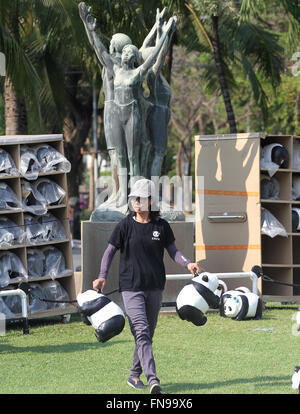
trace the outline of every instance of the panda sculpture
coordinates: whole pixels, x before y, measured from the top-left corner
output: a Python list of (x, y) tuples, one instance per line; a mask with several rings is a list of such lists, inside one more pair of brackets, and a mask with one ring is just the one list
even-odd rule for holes
[(217, 275), (205, 272), (196, 276), (186, 285), (183, 288), (179, 293), (176, 300), (176, 309), (177, 313), (182, 320), (187, 320), (197, 326), (203, 326), (207, 321), (205, 314), (209, 308), (218, 308), (219, 304), (219, 297), (214, 293), (219, 284)]
[(295, 232), (295, 233), (300, 231), (300, 209), (298, 208), (292, 208), (292, 231)]
[(294, 373), (292, 377), (292, 387), (294, 390), (298, 390), (298, 391), (300, 395), (300, 368), (299, 366), (295, 366)]
[(260, 183), (260, 187), (261, 199), (279, 200), (280, 190), (280, 185), (277, 179), (273, 177), (269, 177), (268, 175), (264, 174), (262, 175), (261, 176)]
[(77, 297), (78, 309), (82, 317), (83, 322), (88, 325), (92, 325), (95, 330), (95, 335), (99, 342), (105, 342), (117, 335), (120, 334), (124, 327), (125, 323), (125, 317), (124, 313), (120, 307), (106, 296), (93, 290), (87, 290), (86, 292), (78, 294)]
[(223, 317), (227, 316), (224, 313), (224, 305), (227, 299), (238, 296), (238, 295), (242, 293), (246, 293), (250, 292), (250, 289), (246, 287), (241, 286), (241, 287), (236, 288), (233, 290), (228, 290), (221, 295), (220, 300), (219, 307), (219, 311), (221, 316)]
[(299, 200), (300, 198), (300, 177), (297, 175), (293, 175), (292, 180), (292, 200)]
[(288, 151), (286, 149), (282, 144), (277, 143), (273, 143), (263, 147), (261, 152), (262, 158), (262, 162), (265, 164), (262, 164), (263, 167), (271, 164), (272, 163), (276, 164), (279, 167), (286, 167), (289, 157)]
[(219, 309), (220, 315), (223, 317), (229, 317), (235, 320), (240, 321), (240, 320), (253, 318), (254, 319), (262, 319), (262, 301), (260, 297), (256, 294), (251, 292), (247, 287), (241, 287), (231, 291), (228, 291), (221, 297)]

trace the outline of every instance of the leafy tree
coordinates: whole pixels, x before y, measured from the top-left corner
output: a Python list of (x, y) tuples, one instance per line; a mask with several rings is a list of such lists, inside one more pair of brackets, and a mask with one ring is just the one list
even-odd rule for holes
[[(242, 15), (240, 2), (228, 0), (224, 1), (216, 0), (192, 0), (189, 2), (172, 1), (172, 5), (180, 10), (185, 6), (191, 13), (191, 18), (196, 28), (199, 44), (205, 44), (213, 57), (215, 65), (214, 71), (218, 78), (220, 88), (224, 101), (230, 132), (237, 132), (235, 115), (232, 104), (231, 93), (237, 85), (233, 73), (233, 67), (246, 74), (249, 80), (255, 100), (261, 109), (265, 119), (267, 115), (267, 96), (256, 73), (262, 73), (275, 89), (280, 83), (280, 75), (283, 70), (283, 50), (278, 41), (278, 35), (267, 28), (263, 22), (251, 22)], [(211, 86), (216, 88), (214, 76), (211, 71), (205, 77), (212, 76)]]

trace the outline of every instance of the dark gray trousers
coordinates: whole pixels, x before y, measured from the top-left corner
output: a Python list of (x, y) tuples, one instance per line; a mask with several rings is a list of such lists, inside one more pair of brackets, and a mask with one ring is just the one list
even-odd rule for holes
[(122, 298), (124, 306), (129, 322), (131, 330), (135, 340), (135, 347), (133, 357), (132, 366), (130, 370), (130, 377), (140, 377), (143, 370), (149, 384), (154, 380), (159, 381), (156, 374), (156, 370), (152, 347), (152, 341), (162, 300), (162, 290), (152, 290), (150, 291), (142, 291), (134, 292), (126, 291), (122, 292)]

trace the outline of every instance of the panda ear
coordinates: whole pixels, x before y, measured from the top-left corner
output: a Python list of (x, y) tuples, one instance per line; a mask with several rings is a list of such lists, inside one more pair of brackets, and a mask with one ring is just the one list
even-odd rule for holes
[(202, 280), (205, 282), (209, 282), (207, 281), (209, 280), (207, 275), (206, 274), (202, 276)]

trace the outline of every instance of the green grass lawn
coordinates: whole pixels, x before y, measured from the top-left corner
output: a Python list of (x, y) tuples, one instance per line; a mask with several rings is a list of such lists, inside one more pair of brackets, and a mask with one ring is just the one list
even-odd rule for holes
[[(295, 364), (300, 366), (300, 334), (292, 330), (295, 322), (292, 318), (298, 308), (287, 307), (280, 309), (270, 306), (264, 311), (262, 320), (237, 321), (221, 318), (217, 312), (209, 312), (207, 324), (201, 328), (179, 319), (176, 314), (160, 314), (155, 334), (153, 347), (158, 373), (165, 394), (298, 394), (291, 387), (291, 378)], [(21, 327), (9, 327), (5, 336), (0, 336), (0, 394), (22, 393), (53, 393), (74, 394), (79, 393), (128, 394), (137, 392), (126, 384), (132, 357), (134, 343), (127, 320), (123, 332), (104, 344), (99, 343), (94, 336), (94, 329), (82, 323), (79, 315), (72, 315), (70, 324), (62, 324), (58, 318), (30, 322), (30, 335), (23, 335)], [(149, 394), (148, 388), (138, 393)]]

